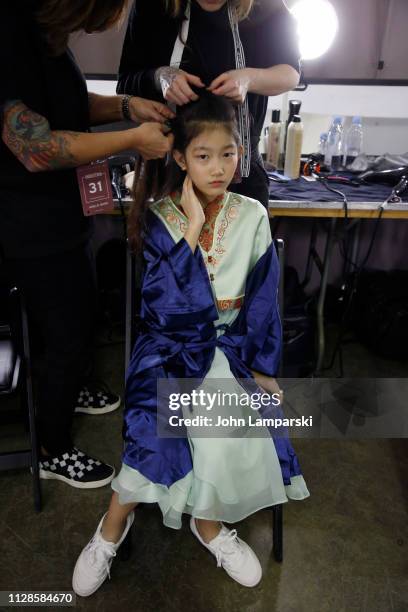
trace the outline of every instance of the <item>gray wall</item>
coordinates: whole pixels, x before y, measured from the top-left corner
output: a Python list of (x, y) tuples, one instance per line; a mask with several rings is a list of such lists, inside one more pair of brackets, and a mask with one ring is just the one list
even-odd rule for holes
[[(339, 18), (339, 30), (334, 44), (322, 58), (304, 63), (304, 70), (306, 77), (320, 78), (363, 79), (408, 79), (408, 38), (407, 34), (408, 24), (408, 0), (330, 0), (335, 7)], [(110, 74), (117, 74), (127, 18), (120, 27), (115, 27), (108, 32), (89, 35), (83, 34), (74, 34), (71, 39), (71, 47), (83, 71), (87, 73)], [(385, 65), (382, 71), (376, 70), (380, 59), (384, 59)], [(155, 3), (164, 0), (150, 0)], [(281, 0), (265, 0), (271, 2), (276, 2)]]

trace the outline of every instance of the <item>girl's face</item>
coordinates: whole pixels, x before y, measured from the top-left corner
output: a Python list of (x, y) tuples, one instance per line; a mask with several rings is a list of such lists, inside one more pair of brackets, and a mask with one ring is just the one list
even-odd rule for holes
[(203, 202), (207, 203), (224, 193), (234, 176), (242, 147), (238, 147), (232, 134), (222, 126), (215, 126), (207, 128), (191, 141), (183, 154), (178, 151), (174, 151), (174, 157), (179, 166), (189, 175)]
[(226, 0), (196, 0), (202, 9), (210, 12), (214, 12), (218, 10), (225, 4)]

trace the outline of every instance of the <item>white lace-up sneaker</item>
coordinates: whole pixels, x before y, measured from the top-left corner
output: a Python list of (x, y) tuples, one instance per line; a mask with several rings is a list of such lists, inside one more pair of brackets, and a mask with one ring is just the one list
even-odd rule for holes
[(214, 539), (207, 543), (202, 539), (198, 531), (194, 517), (191, 517), (190, 523), (190, 527), (193, 533), (201, 543), (204, 546), (216, 557), (217, 563), (217, 567), (223, 567), (229, 576), (242, 585), (249, 587), (254, 587), (259, 583), (262, 577), (262, 569), (259, 560), (251, 548), (242, 540), (237, 535), (237, 531), (228, 529), (222, 524), (221, 531)]
[(102, 525), (105, 515), (102, 518), (92, 539), (82, 551), (76, 563), (73, 575), (72, 583), (74, 592), (82, 597), (86, 597), (94, 593), (103, 583), (110, 574), (110, 567), (118, 549), (125, 538), (134, 520), (134, 513), (132, 512), (128, 515), (125, 528), (120, 540), (116, 543), (109, 542), (103, 539), (101, 532)]

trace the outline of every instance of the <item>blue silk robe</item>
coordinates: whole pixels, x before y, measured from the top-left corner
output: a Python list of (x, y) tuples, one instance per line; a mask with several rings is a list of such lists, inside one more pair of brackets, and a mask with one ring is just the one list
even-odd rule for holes
[[(276, 377), (281, 351), (281, 323), (279, 317), (277, 295), (279, 276), (279, 265), (274, 246), (271, 242), (266, 211), (253, 200), (230, 194), (251, 218), (257, 213), (256, 222), (267, 228), (270, 245), (251, 266), (245, 282), (244, 295), (238, 314), (230, 325), (222, 325), (223, 334), (217, 333), (220, 305), (215, 298), (202, 250), (198, 245), (193, 254), (183, 236), (176, 242), (160, 215), (160, 210), (149, 210), (144, 248), (145, 269), (143, 274), (141, 315), (143, 328), (136, 342), (127, 374), (124, 433), (125, 447), (123, 459), (124, 467), (134, 469), (152, 484), (169, 487), (182, 480), (191, 472), (193, 467), (191, 450), (188, 439), (157, 438), (157, 378), (187, 378), (204, 379), (212, 364), (216, 348), (220, 349), (228, 360), (231, 371), (236, 378), (252, 378), (252, 370)], [(290, 490), (291, 479), (302, 478), (298, 460), (288, 438), (276, 437), (269, 442), (275, 446), (284, 485)], [(301, 500), (309, 494), (303, 482), (302, 492), (294, 497)], [(250, 224), (246, 222), (241, 230), (248, 233)], [(218, 228), (218, 234), (222, 236), (226, 226), (223, 220), (224, 227)], [(136, 497), (122, 500), (153, 501)], [(236, 259), (246, 254), (236, 249)], [(229, 207), (233, 218), (230, 198)]]

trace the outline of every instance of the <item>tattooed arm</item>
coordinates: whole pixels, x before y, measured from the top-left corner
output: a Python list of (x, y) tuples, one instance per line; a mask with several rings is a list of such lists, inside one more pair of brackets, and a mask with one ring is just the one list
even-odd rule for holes
[(46, 118), (29, 109), (21, 100), (13, 100), (5, 103), (3, 107), (2, 128), (2, 140), (28, 171), (35, 172), (46, 171), (79, 166), (120, 152), (127, 149), (137, 150), (146, 159), (152, 159), (162, 157), (171, 149), (172, 137), (166, 137), (167, 128), (157, 123), (146, 123), (137, 128), (115, 132), (87, 133), (51, 130), (49, 123)]

